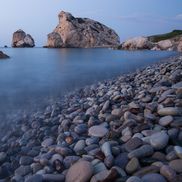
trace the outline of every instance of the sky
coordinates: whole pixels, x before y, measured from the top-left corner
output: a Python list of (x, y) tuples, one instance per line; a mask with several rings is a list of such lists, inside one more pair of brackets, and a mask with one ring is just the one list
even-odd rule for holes
[(13, 31), (14, 32), (19, 29), (23, 29), (27, 33), (31, 34), (34, 39), (37, 46), (42, 46), (46, 44), (48, 33), (52, 32), (58, 23), (58, 13), (62, 10), (72, 13), (72, 16), (90, 18), (96, 20), (110, 27), (116, 31), (120, 37), (121, 41), (123, 41), (129, 38), (142, 35), (144, 36), (168, 32), (174, 29), (182, 29), (182, 0), (1, 0), (0, 11), (0, 46), (11, 45)]

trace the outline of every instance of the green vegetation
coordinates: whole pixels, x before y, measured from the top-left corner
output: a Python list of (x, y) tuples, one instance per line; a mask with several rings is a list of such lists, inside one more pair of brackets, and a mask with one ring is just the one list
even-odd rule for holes
[(159, 42), (159, 41), (173, 38), (177, 36), (182, 35), (182, 30), (173, 30), (172, 32), (164, 34), (157, 35), (149, 36), (149, 40), (153, 42)]

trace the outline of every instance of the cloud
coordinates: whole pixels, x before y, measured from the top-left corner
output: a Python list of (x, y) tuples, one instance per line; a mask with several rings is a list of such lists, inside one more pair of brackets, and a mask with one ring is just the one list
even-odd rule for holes
[(119, 19), (123, 21), (131, 22), (134, 23), (132, 22), (143, 23), (166, 23), (167, 19), (163, 17), (154, 15), (152, 14), (135, 14), (131, 15), (125, 16), (120, 16)]
[(176, 15), (175, 19), (178, 20), (182, 20), (182, 14), (177, 14), (179, 15)]

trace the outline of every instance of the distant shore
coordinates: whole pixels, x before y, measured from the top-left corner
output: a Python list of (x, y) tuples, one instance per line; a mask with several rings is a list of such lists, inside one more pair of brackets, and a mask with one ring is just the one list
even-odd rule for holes
[(136, 180), (155, 178), (166, 182), (171, 180), (180, 181), (182, 176), (182, 145), (181, 140), (182, 132), (180, 119), (182, 115), (182, 71), (182, 57), (181, 55), (161, 61), (161, 62), (129, 74), (119, 76), (115, 79), (108, 80), (76, 91), (67, 95), (61, 100), (54, 104), (47, 107), (45, 111), (31, 114), (31, 116), (25, 117), (14, 123), (12, 128), (1, 138), (0, 159), (1, 164), (0, 171), (0, 179), (26, 181), (71, 181), (70, 177), (74, 182), (77, 178), (77, 171), (79, 171), (79, 180), (87, 179), (93, 181), (96, 179), (104, 180), (121, 181), (131, 180), (131, 175)]

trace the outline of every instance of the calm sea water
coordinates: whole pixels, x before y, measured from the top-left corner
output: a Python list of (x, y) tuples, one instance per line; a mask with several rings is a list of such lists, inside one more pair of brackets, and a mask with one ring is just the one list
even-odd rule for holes
[(43, 107), (48, 104), (50, 100), (54, 100), (68, 92), (78, 88), (120, 75), (120, 74), (130, 72), (142, 67), (153, 64), (162, 59), (177, 54), (174, 52), (165, 52), (143, 51), (136, 51), (132, 52), (103, 49), (48, 49), (38, 48), (30, 49), (32, 48), (15, 49), (10, 48), (2, 50), (7, 53), (12, 59), (0, 61), (0, 118), (1, 120), (23, 111), (29, 112), (35, 109)]

